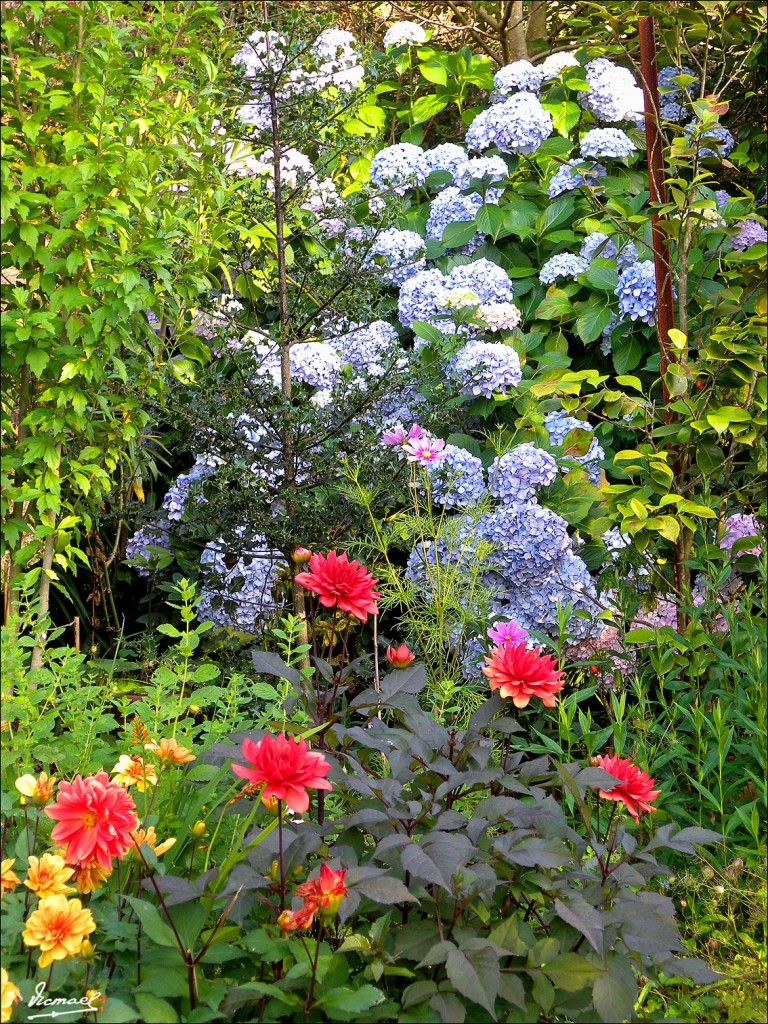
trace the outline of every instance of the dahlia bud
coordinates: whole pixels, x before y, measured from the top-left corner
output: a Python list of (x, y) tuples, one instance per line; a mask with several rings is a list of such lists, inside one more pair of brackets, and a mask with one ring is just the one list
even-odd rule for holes
[(294, 551), (292, 557), (294, 563), (301, 565), (306, 564), (310, 559), (312, 555), (312, 551), (304, 547), (297, 547)]
[(268, 812), (274, 816), (278, 814), (278, 807), (279, 801), (277, 797), (273, 796), (268, 796), (262, 792), (261, 802)]
[(707, 865), (707, 866), (703, 867), (701, 872), (703, 877), (708, 880), (714, 878), (714, 871), (711, 867)]
[(191, 828), (191, 832), (193, 836), (197, 838), (201, 838), (205, 835), (207, 826), (205, 822), (201, 820), (197, 820)]
[(94, 959), (96, 951), (95, 947), (88, 939), (84, 939), (80, 948), (80, 954), (85, 961), (91, 961)]
[(405, 644), (401, 644), (399, 647), (395, 648), (391, 645), (387, 647), (386, 654), (387, 659), (394, 669), (403, 669), (409, 666), (415, 660), (415, 656)]

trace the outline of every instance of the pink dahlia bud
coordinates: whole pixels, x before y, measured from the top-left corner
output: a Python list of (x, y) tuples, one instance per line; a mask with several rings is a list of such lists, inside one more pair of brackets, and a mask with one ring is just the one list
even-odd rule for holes
[(387, 659), (394, 669), (402, 669), (408, 667), (415, 659), (415, 654), (410, 651), (406, 644), (402, 644), (398, 647), (388, 646), (386, 653)]

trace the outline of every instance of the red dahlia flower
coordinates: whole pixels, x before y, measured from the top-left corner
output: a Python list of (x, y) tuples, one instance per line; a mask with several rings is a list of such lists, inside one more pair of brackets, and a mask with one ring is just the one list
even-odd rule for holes
[(313, 554), (309, 561), (310, 571), (297, 574), (295, 580), (305, 588), (318, 594), (319, 601), (326, 608), (338, 607), (340, 611), (353, 615), (362, 622), (366, 622), (368, 614), (376, 615), (378, 611), (375, 601), (381, 596), (375, 589), (377, 582), (363, 565), (356, 560), (350, 562), (346, 553), (339, 555), (334, 551), (330, 551), (327, 556), (320, 554)]
[(52, 842), (66, 847), (64, 858), (68, 864), (83, 864), (92, 860), (105, 869), (111, 869), (113, 856), (121, 858), (133, 843), (131, 832), (139, 826), (134, 801), (123, 786), (110, 780), (106, 772), (101, 771), (84, 779), (79, 774), (72, 783), (65, 781), (59, 783), (57, 801), (44, 808), (44, 813), (58, 822), (52, 830)]
[(331, 791), (332, 786), (325, 778), (331, 766), (320, 753), (310, 752), (304, 739), (290, 739), (282, 734), (275, 737), (267, 734), (256, 744), (249, 737), (243, 740), (242, 754), (252, 767), (233, 764), (232, 769), (235, 774), (255, 785), (266, 783), (262, 795), (262, 799), (273, 797), (286, 803), (287, 807), (297, 813), (304, 813), (310, 804), (306, 789), (325, 790)]
[(510, 697), (517, 708), (525, 708), (532, 697), (540, 697), (546, 707), (555, 707), (557, 693), (563, 688), (562, 673), (551, 656), (542, 654), (537, 650), (529, 650), (525, 642), (507, 643), (493, 648), (485, 658), (487, 664), (481, 671), (488, 677), (491, 690), (499, 689), (501, 697)]
[(398, 647), (388, 646), (386, 652), (386, 658), (394, 669), (400, 669), (408, 667), (415, 659), (415, 654), (410, 651), (406, 644), (402, 644)]
[(616, 778), (621, 780), (621, 784), (609, 791), (599, 790), (600, 797), (623, 803), (627, 811), (635, 820), (639, 822), (639, 811), (652, 812), (658, 809), (651, 806), (650, 802), (658, 797), (661, 791), (653, 789), (654, 779), (640, 769), (628, 758), (621, 758), (616, 755), (599, 755), (591, 762)]

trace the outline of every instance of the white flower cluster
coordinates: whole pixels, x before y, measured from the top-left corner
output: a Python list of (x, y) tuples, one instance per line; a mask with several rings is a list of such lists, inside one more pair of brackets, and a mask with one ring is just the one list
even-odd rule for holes
[(537, 150), (543, 141), (552, 134), (553, 126), (551, 114), (545, 110), (536, 96), (528, 92), (520, 92), (499, 103), (495, 104), (478, 114), (471, 123), (465, 137), (468, 149), (482, 152), (494, 145), (503, 153), (531, 154)]
[(426, 32), (424, 28), (416, 23), (409, 21), (401, 21), (393, 24), (386, 32), (383, 41), (385, 50), (394, 47), (405, 45), (420, 45), (426, 41)]

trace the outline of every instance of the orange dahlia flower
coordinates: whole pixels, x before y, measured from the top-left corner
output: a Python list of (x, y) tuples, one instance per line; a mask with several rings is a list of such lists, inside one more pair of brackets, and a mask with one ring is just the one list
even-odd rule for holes
[(41, 954), (38, 962), (41, 969), (56, 961), (63, 960), (80, 952), (84, 938), (95, 930), (95, 924), (90, 910), (84, 908), (78, 899), (69, 900), (63, 895), (59, 894), (42, 899), (37, 908), (27, 919), (22, 937), (26, 946), (40, 946)]
[(72, 783), (63, 781), (59, 784), (58, 800), (44, 808), (44, 813), (58, 822), (52, 830), (52, 841), (66, 846), (65, 859), (69, 864), (84, 864), (94, 859), (103, 869), (111, 869), (113, 856), (123, 857), (132, 843), (131, 832), (138, 827), (134, 801), (123, 786), (111, 781), (104, 770), (84, 779), (79, 774)]
[(282, 912), (277, 919), (278, 924), (284, 932), (288, 932), (308, 928), (312, 925), (314, 918), (314, 910), (306, 905), (297, 911), (287, 910)]
[(0, 898), (6, 894), (6, 892), (11, 892), (21, 881), (12, 869), (16, 858), (2, 859), (0, 870)]
[(36, 777), (30, 773), (15, 780), (15, 786), (22, 796), (22, 805), (25, 801), (24, 797), (30, 799), (38, 806), (42, 806), (52, 798), (55, 782), (54, 777), (50, 777), (44, 772)]
[(486, 666), (481, 670), (488, 678), (491, 691), (499, 690), (503, 698), (510, 697), (517, 708), (525, 708), (532, 697), (539, 697), (546, 707), (555, 707), (556, 695), (563, 687), (562, 670), (558, 670), (553, 658), (536, 650), (529, 650), (525, 642), (507, 643), (494, 647), (485, 658)]
[(304, 813), (310, 804), (307, 789), (331, 791), (332, 786), (325, 778), (331, 766), (320, 753), (310, 752), (304, 739), (289, 739), (283, 734), (275, 737), (268, 734), (255, 744), (250, 738), (243, 739), (242, 754), (251, 767), (232, 764), (232, 771), (253, 785), (265, 783), (262, 798), (273, 797), (286, 803), (287, 807), (297, 813)]
[(350, 562), (346, 553), (339, 555), (334, 551), (330, 551), (327, 556), (322, 554), (313, 554), (309, 560), (310, 571), (296, 574), (295, 581), (312, 592), (317, 593), (320, 604), (327, 608), (338, 607), (340, 611), (353, 615), (363, 623), (367, 621), (368, 614), (377, 615), (378, 609), (375, 601), (382, 596), (375, 589), (377, 582), (364, 566), (356, 560)]
[(112, 874), (112, 868), (105, 868), (94, 859), (81, 864), (74, 864), (74, 875), (73, 879), (80, 894), (87, 895), (101, 888), (103, 884)]
[(144, 745), (145, 749), (155, 754), (161, 762), (165, 762), (178, 764), (187, 763), (194, 761), (196, 757), (189, 748), (184, 747), (177, 742), (175, 738), (162, 738), (157, 742), (153, 740)]
[(135, 784), (139, 792), (144, 792), (148, 787), (156, 785), (158, 777), (153, 766), (146, 764), (141, 756), (121, 755), (117, 763), (112, 770), (114, 781), (127, 788)]
[(150, 826), (147, 830), (141, 829), (137, 829), (132, 834), (132, 838), (133, 844), (131, 853), (135, 855), (136, 859), (140, 860), (138, 848), (145, 845), (155, 852), (155, 856), (160, 856), (173, 846), (176, 842), (176, 838), (171, 837), (159, 843), (154, 826)]
[(610, 756), (599, 755), (593, 759), (593, 763), (621, 781), (621, 784), (608, 791), (599, 789), (600, 798), (621, 802), (632, 817), (639, 822), (639, 811), (650, 812), (658, 810), (649, 803), (659, 797), (661, 790), (653, 790), (655, 780), (635, 765), (630, 758), (621, 758), (614, 754)]
[(315, 913), (330, 917), (335, 916), (338, 912), (341, 901), (347, 894), (348, 890), (344, 882), (347, 869), (335, 870), (328, 868), (326, 864), (321, 864), (319, 877), (305, 882), (298, 886), (296, 890), (297, 895), (303, 898), (305, 902), (305, 907), (311, 907)]
[(71, 893), (76, 891), (65, 884), (73, 877), (74, 870), (66, 865), (65, 859), (57, 854), (45, 853), (40, 859), (33, 855), (28, 858), (29, 864), (28, 873), (24, 884), (41, 899), (50, 896)]
[(12, 1013), (14, 1004), (21, 1000), (21, 994), (19, 988), (10, 981), (8, 974), (5, 968), (0, 968), (0, 994), (1, 1014), (0, 1018), (4, 1024), (10, 1020)]

